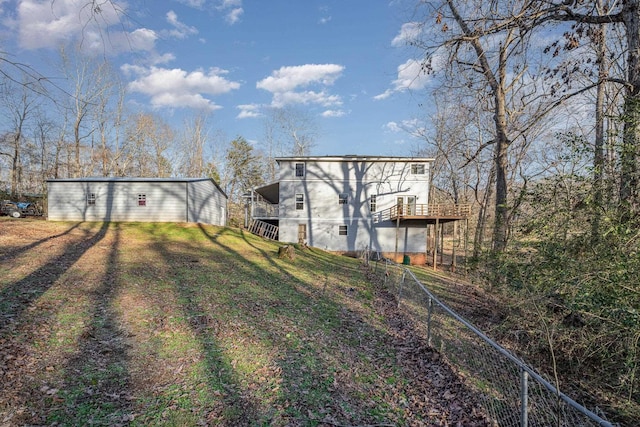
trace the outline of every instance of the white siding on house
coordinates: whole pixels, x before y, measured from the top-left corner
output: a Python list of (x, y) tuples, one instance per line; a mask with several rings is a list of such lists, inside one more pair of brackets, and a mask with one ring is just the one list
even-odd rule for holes
[(219, 190), (211, 180), (188, 182), (188, 222), (204, 223), (220, 225), (226, 225), (226, 198), (223, 193)]
[[(226, 197), (211, 180), (111, 179), (72, 179), (68, 180), (48, 180), (48, 219), (53, 220), (88, 221), (134, 221), (157, 222), (200, 222), (219, 225), (224, 225), (224, 220), (220, 221), (221, 205), (212, 206), (217, 202), (226, 208)], [(90, 195), (95, 195), (95, 203), (91, 205), (88, 201)], [(192, 196), (189, 196), (189, 187), (193, 184)]]
[[(369, 248), (380, 251), (394, 251), (396, 243), (396, 233), (398, 237), (398, 252), (423, 252), (426, 240), (426, 226), (402, 224), (398, 233), (394, 222), (374, 223), (374, 216), (370, 210), (370, 197), (376, 195), (376, 211), (380, 212), (397, 204), (398, 197), (403, 197), (405, 204), (408, 196), (413, 196), (416, 204), (428, 204), (429, 176), (429, 159), (353, 158), (315, 158), (278, 158), (280, 166), (279, 193), (279, 240), (296, 242), (298, 238), (298, 224), (305, 224), (307, 231), (307, 243), (312, 246), (334, 251), (353, 251)], [(304, 199), (304, 210), (296, 209), (296, 194), (302, 194)], [(304, 176), (296, 176), (296, 163), (304, 163)], [(340, 226), (347, 226), (347, 235), (340, 235)], [(341, 195), (346, 195), (346, 203), (340, 203)]]

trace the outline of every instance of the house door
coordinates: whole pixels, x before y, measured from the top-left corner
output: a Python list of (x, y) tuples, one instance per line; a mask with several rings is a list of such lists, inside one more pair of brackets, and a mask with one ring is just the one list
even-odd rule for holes
[(302, 244), (303, 243), (305, 242), (307, 238), (306, 231), (306, 224), (298, 224), (298, 243)]
[(410, 215), (415, 215), (416, 213), (416, 196), (407, 196), (407, 207), (408, 211), (407, 214)]
[(399, 215), (416, 215), (416, 203), (417, 199), (416, 196), (397, 196), (397, 207)]

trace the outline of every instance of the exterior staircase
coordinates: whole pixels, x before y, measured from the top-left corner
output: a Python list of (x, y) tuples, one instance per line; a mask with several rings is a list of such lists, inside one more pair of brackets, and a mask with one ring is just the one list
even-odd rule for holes
[(278, 240), (278, 236), (279, 228), (276, 226), (257, 219), (252, 219), (248, 229), (251, 233), (271, 240)]

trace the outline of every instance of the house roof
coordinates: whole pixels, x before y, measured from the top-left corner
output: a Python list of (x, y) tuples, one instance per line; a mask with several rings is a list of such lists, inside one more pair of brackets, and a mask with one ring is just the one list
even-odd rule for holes
[(400, 162), (432, 162), (436, 160), (434, 158), (420, 157), (392, 156), (379, 156), (357, 155), (352, 155), (332, 156), (326, 155), (328, 156), (301, 156), (279, 157), (275, 158), (276, 162), (285, 161), (333, 161), (337, 162), (346, 161), (356, 161), (379, 162), (387, 162), (391, 161)]
[(178, 183), (197, 182), (208, 181), (212, 182), (221, 193), (226, 197), (228, 197), (216, 181), (211, 178), (178, 178), (180, 177), (165, 178), (130, 177), (82, 177), (78, 178), (47, 179), (46, 182), (120, 182), (124, 183), (131, 182), (160, 182), (169, 183), (174, 182)]

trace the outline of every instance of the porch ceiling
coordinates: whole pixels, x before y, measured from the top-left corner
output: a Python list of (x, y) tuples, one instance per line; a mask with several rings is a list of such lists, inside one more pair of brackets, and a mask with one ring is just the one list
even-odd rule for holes
[(254, 190), (258, 193), (268, 201), (273, 204), (279, 204), (279, 181), (262, 187), (257, 188)]

